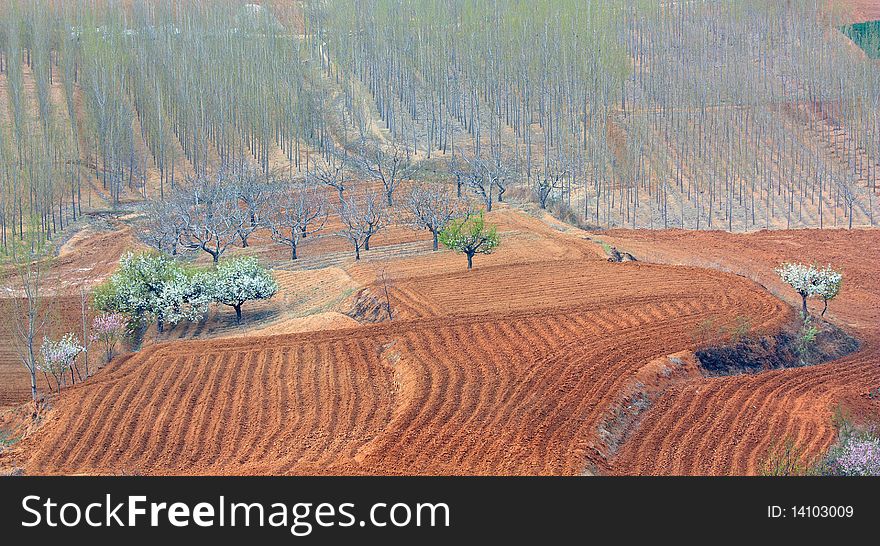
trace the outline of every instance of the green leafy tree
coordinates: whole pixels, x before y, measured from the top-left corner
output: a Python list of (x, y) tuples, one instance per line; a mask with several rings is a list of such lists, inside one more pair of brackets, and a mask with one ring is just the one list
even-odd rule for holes
[(486, 225), (483, 212), (481, 211), (475, 215), (469, 215), (464, 218), (452, 221), (440, 232), (439, 239), (442, 244), (449, 249), (465, 254), (468, 262), (468, 269), (472, 269), (474, 254), (490, 254), (499, 246), (500, 242), (496, 227), (491, 225)]

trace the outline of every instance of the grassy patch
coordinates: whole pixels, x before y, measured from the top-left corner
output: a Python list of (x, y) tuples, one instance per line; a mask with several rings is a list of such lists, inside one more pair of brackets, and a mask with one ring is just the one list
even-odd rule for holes
[(0, 429), (0, 451), (1, 451), (11, 446), (17, 442), (22, 438), (14, 435), (11, 431)]
[(355, 288), (347, 288), (337, 297), (325, 304), (321, 306), (310, 309), (301, 316), (308, 316), (333, 310), (338, 304), (345, 300), (355, 292)]
[(880, 59), (880, 21), (863, 22), (856, 23), (842, 27), (842, 32), (864, 51), (870, 57), (876, 59)]

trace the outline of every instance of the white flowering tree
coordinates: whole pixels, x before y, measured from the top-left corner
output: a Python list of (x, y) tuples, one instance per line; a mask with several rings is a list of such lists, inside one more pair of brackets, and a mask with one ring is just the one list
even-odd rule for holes
[[(157, 299), (154, 314), (158, 323), (174, 326), (182, 320), (199, 321), (205, 314), (211, 301), (211, 287), (205, 281), (205, 276), (192, 268), (185, 268), (175, 263), (176, 267), (170, 280), (164, 286)], [(160, 333), (163, 328), (159, 328)]]
[(807, 317), (808, 313), (807, 302), (807, 298), (813, 295), (813, 286), (818, 273), (817, 268), (813, 265), (809, 265), (798, 263), (789, 263), (787, 262), (780, 265), (776, 270), (782, 281), (791, 286), (802, 298), (802, 313), (803, 317)]
[(843, 278), (842, 273), (835, 270), (828, 265), (819, 271), (814, 291), (815, 295), (823, 299), (823, 309), (821, 315), (823, 318), (828, 306), (828, 302), (837, 296), (841, 287)]
[(199, 320), (206, 310), (211, 297), (201, 279), (194, 271), (186, 269), (167, 255), (155, 253), (129, 253), (120, 260), (120, 266), (110, 279), (95, 289), (95, 307), (102, 311), (120, 313), (128, 317), (130, 327), (140, 324), (145, 320), (156, 321), (159, 332), (164, 331), (165, 325), (173, 325), (183, 319)]
[(232, 307), (236, 312), (236, 321), (240, 324), (242, 316), (241, 306), (247, 301), (269, 299), (277, 293), (278, 287), (277, 283), (270, 271), (261, 266), (255, 257), (241, 257), (222, 261), (218, 265), (214, 270), (198, 275), (207, 286), (215, 302)]
[(824, 301), (823, 316), (827, 308), (827, 303), (838, 294), (842, 281), (842, 274), (834, 270), (830, 265), (820, 269), (816, 265), (786, 262), (780, 265), (776, 270), (782, 281), (791, 286), (802, 297), (802, 314), (805, 319), (808, 315), (807, 298), (812, 297), (822, 297)]
[(72, 369), (76, 358), (85, 348), (79, 344), (78, 338), (71, 332), (56, 341), (44, 336), (36, 366), (42, 372), (51, 391), (51, 383), (47, 377), (51, 374), (55, 380), (58, 392), (66, 383), (66, 374), (70, 371), (71, 383), (75, 381)]

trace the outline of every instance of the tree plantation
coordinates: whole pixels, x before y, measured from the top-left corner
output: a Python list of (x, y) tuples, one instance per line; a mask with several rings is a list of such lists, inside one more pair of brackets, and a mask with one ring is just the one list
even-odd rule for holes
[(523, 186), (543, 208), (550, 202), (574, 210), (585, 223), (600, 226), (747, 229), (873, 225), (880, 140), (880, 83), (875, 61), (860, 52), (843, 32), (837, 10), (817, 1), (630, 2), (418, 0), (311, 0), (300, 3), (273, 3), (133, 1), (125, 10), (105, 1), (13, 1), (1, 6), (0, 51), (0, 200), (1, 245), (33, 228), (49, 238), (87, 209), (145, 198), (161, 200), (176, 191), (186, 176), (208, 177), (223, 165), (250, 162), (263, 172), (312, 177), (343, 192), (350, 180), (378, 181), (389, 205), (402, 178), (423, 176), (426, 171), (470, 189), (489, 211), (509, 187)]
[(484, 163), (502, 163), (514, 170), (516, 183), (530, 183), (543, 201), (550, 195), (579, 210), (587, 221), (602, 226), (750, 229), (755, 228), (873, 224), (878, 160), (880, 87), (875, 63), (857, 52), (837, 28), (838, 21), (824, 1), (631, 2), (378, 0), (355, 3), (331, 0), (311, 5), (307, 20), (351, 97), (367, 88), (392, 138), (431, 154), (474, 156)]

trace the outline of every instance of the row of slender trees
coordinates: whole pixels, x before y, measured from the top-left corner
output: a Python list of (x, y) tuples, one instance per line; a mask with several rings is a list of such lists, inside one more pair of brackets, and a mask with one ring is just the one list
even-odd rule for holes
[[(364, 155), (332, 169), (317, 168), (304, 176), (293, 179), (285, 177), (265, 177), (255, 165), (243, 163), (222, 168), (211, 176), (197, 175), (187, 178), (171, 197), (149, 201), (141, 231), (145, 243), (174, 257), (186, 250), (206, 252), (216, 264), (228, 249), (236, 245), (248, 248), (250, 235), (261, 229), (276, 243), (289, 248), (291, 261), (299, 258), (298, 249), (302, 240), (323, 230), (329, 221), (335, 222), (332, 233), (347, 240), (358, 261), (363, 250), (370, 250), (371, 237), (393, 223), (431, 232), (433, 250), (438, 250), (441, 231), (454, 220), (474, 214), (473, 206), (468, 199), (455, 195), (446, 184), (412, 183), (404, 192), (396, 191), (401, 183), (399, 158), (389, 154), (390, 172), (386, 168), (385, 162), (369, 163)], [(356, 169), (366, 161), (368, 166), (359, 167), (376, 172), (376, 182), (348, 188), (341, 182), (346, 168)]]
[(336, 159), (360, 163), (359, 175), (382, 183), (389, 204), (398, 181), (414, 175), (414, 162), (428, 163), (477, 195), (488, 210), (513, 185), (528, 185), (541, 206), (556, 201), (578, 211), (583, 221), (604, 226), (748, 229), (752, 228), (873, 224), (880, 148), (880, 71), (838, 28), (843, 20), (825, 1), (724, 0), (719, 2), (652, 2), (555, 0), (474, 2), (470, 0), (307, 0), (300, 5), (192, 0), (136, 0), (124, 5), (96, 0), (13, 0), (0, 5), (0, 103), (5, 110), (0, 127), (0, 246), (8, 253), (8, 241), (34, 226), (47, 239), (90, 207), (93, 196), (114, 206), (128, 198), (165, 199), (186, 177), (211, 177), (217, 167), (250, 162), (265, 176), (317, 172), (343, 190), (348, 183)]
[[(814, 0), (779, 3), (762, 0), (725, 0), (718, 2), (539, 1), (324, 0), (307, 3), (306, 23), (312, 55), (340, 82), (355, 120), (360, 98), (367, 93), (391, 137), (428, 156), (439, 153), (487, 163), (504, 163), (515, 183), (529, 182), (539, 202), (557, 198), (580, 210), (585, 221), (604, 226), (750, 229), (755, 228), (873, 224), (880, 145), (880, 71), (837, 29), (843, 20), (830, 3)], [(500, 199), (505, 185), (494, 187)]]
[(122, 6), (112, 2), (86, 1), (13, 0), (0, 6), (0, 105), (4, 110), (0, 129), (0, 243), (5, 251), (10, 237), (24, 238), (30, 217), (38, 217), (40, 232), (48, 239), (91, 205), (92, 194), (114, 207), (126, 197), (163, 197), (186, 174), (206, 175), (210, 165), (254, 160), (264, 172), (284, 164), (291, 172), (310, 160), (307, 151), (321, 148), (330, 139), (324, 113), (328, 82), (321, 80), (305, 50), (301, 36), (284, 27), (268, 8), (242, 2), (138, 1)]

